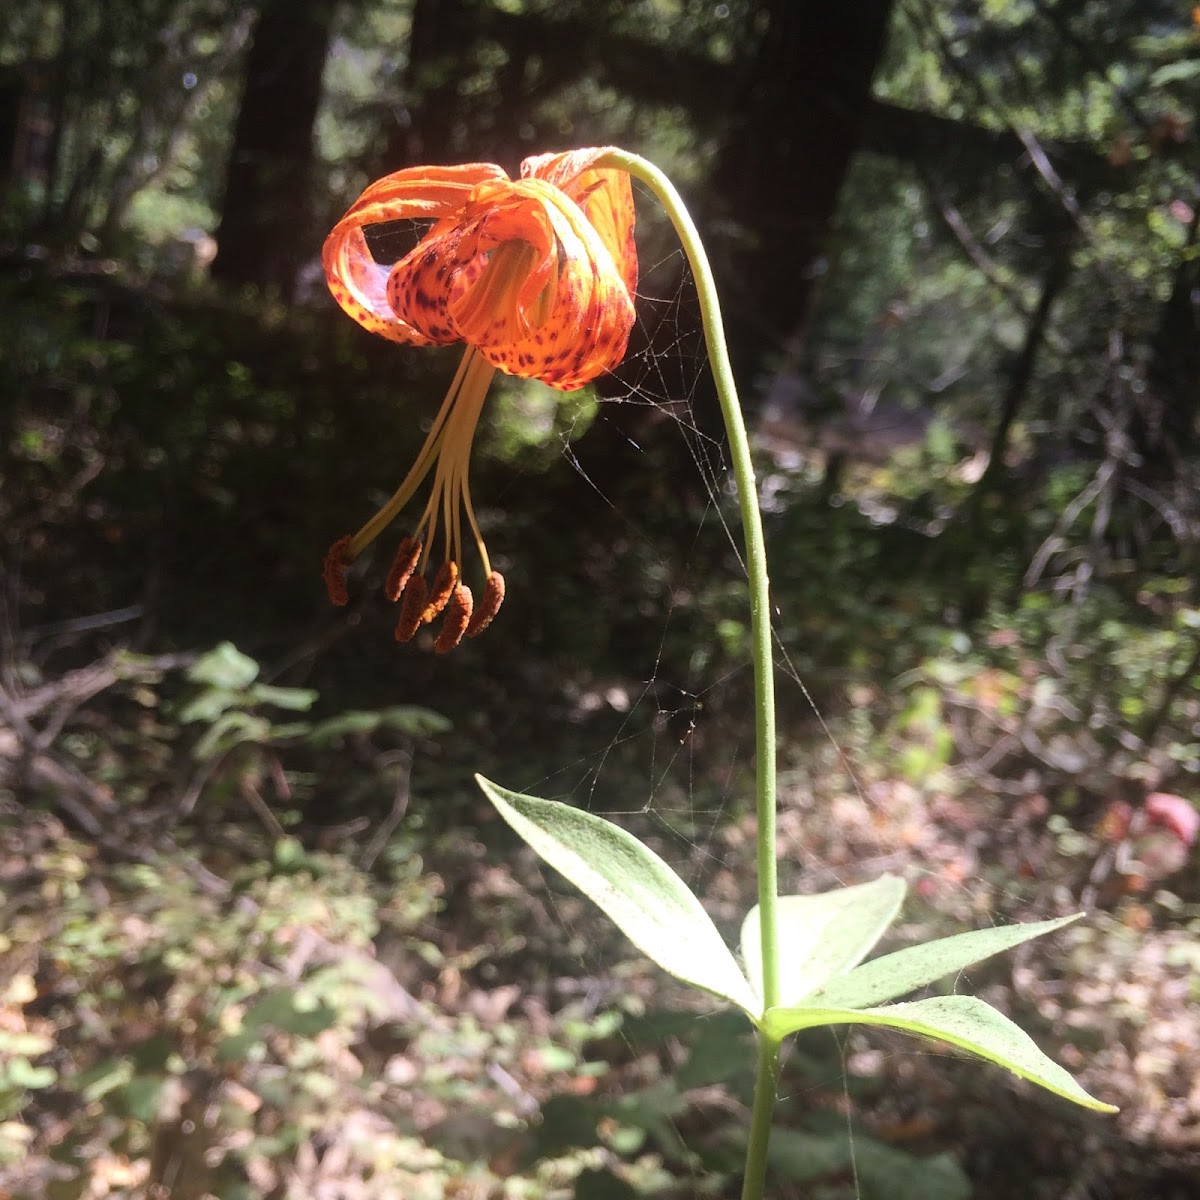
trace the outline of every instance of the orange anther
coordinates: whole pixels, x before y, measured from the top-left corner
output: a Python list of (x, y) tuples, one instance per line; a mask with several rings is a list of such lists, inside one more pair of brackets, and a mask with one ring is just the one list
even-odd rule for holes
[(429, 623), (442, 611), (454, 593), (459, 577), (458, 564), (451, 560), (443, 563), (438, 570), (428, 594), (421, 619), (422, 623)]
[(400, 597), (419, 560), (422, 548), (421, 542), (415, 538), (406, 536), (400, 542), (391, 566), (385, 579), (384, 588), (385, 595), (389, 602), (396, 602)]
[(427, 589), (424, 577), (420, 575), (413, 575), (409, 580), (403, 590), (401, 612), (394, 631), (395, 640), (399, 642), (407, 642), (411, 640), (420, 626), (425, 606)]
[(325, 556), (323, 564), (323, 577), (330, 602), (336, 606), (345, 606), (349, 601), (349, 594), (346, 582), (346, 574), (353, 560), (348, 551), (352, 538), (348, 534), (334, 542)]
[(499, 611), (505, 595), (505, 583), (502, 575), (497, 571), (492, 571), (487, 578), (481, 600), (470, 619), (465, 631), (465, 637), (474, 638), (485, 630)]
[(446, 614), (442, 628), (435, 642), (434, 647), (436, 653), (443, 654), (457, 646), (461, 641), (471, 618), (473, 606), (473, 598), (470, 588), (459, 583), (447, 607)]

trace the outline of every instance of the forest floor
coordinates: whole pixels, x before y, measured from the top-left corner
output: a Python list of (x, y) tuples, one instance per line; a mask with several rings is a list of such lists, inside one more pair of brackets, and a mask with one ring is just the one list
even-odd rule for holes
[[(606, 928), (584, 900), (542, 874), (525, 852), (496, 854), (496, 828), (483, 805), (465, 810), (453, 831), (397, 833), (390, 866), (372, 876), (351, 867), (337, 828), (276, 841), (273, 863), (256, 823), (222, 820), (198, 843), (176, 829), (171, 849), (150, 830), (123, 846), (93, 843), (52, 814), (4, 802), (2, 839), (7, 951), (0, 1036), (7, 1048), (8, 1120), (0, 1126), (0, 1188), (10, 1197), (172, 1196), (511, 1197), (729, 1196), (745, 1119), (750, 1049), (746, 1025), (686, 996)], [(1094, 1094), (1122, 1108), (1115, 1118), (1077, 1110), (988, 1066), (872, 1029), (810, 1034), (790, 1052), (783, 1075), (774, 1196), (913, 1198), (1189, 1197), (1200, 1194), (1200, 1037), (1195, 990), (1200, 944), (1182, 919), (1191, 908), (1132, 872), (1101, 820), (1088, 829), (1049, 819), (1043, 795), (983, 796), (951, 769), (921, 787), (864, 768), (851, 786), (827, 742), (791, 751), (780, 798), (780, 859), (807, 891), (898, 873), (911, 883), (904, 921), (884, 948), (989, 923), (1060, 915), (1092, 896), (1088, 919), (953, 982), (1008, 1011)], [(689, 872), (721, 927), (732, 930), (752, 900), (753, 822), (744, 817), (693, 843)]]

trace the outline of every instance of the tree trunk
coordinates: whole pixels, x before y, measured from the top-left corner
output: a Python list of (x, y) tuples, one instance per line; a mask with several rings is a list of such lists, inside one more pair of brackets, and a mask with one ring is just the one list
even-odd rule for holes
[(864, 0), (856, 4), (824, 3), (819, 0), (769, 0), (767, 25), (735, 110), (740, 115), (727, 135), (713, 180), (720, 201), (738, 233), (716, 252), (736, 358), (743, 371), (760, 363), (764, 351), (781, 346), (801, 328), (808, 313), (815, 278), (836, 199), (861, 136), (873, 76), (882, 53), (892, 5), (891, 0)]
[(58, 49), (51, 75), (51, 98), (49, 108), (49, 134), (46, 145), (44, 189), (42, 201), (41, 226), (43, 232), (49, 231), (55, 224), (57, 216), (57, 193), (62, 172), (62, 158), (63, 136), (75, 65), (75, 47), (72, 36), (79, 23), (75, 0), (62, 0), (60, 7), (61, 24)]
[(474, 53), (463, 36), (463, 29), (473, 25), (461, 0), (415, 0), (412, 11), (407, 64), (404, 80), (403, 104), (385, 142), (382, 160), (373, 173), (380, 175), (410, 166), (447, 161), (453, 159), (453, 132), (458, 106), (455, 102), (456, 86), (463, 67)]
[(266, 0), (254, 33), (246, 70), (246, 82), (228, 165), (213, 277), (235, 285), (253, 284), (276, 290), (286, 298), (292, 293), (298, 268), (313, 252), (318, 233), (312, 223), (310, 185), (313, 156), (313, 131), (336, 0), (317, 0), (301, 5), (292, 0)]
[(1199, 193), (1195, 199), (1186, 242), (1173, 278), (1171, 291), (1162, 308), (1159, 325), (1152, 342), (1153, 358), (1150, 371), (1152, 395), (1142, 416), (1136, 439), (1139, 449), (1151, 467), (1151, 473), (1173, 473), (1180, 461), (1194, 455), (1200, 436), (1200, 264), (1195, 252), (1200, 236), (1200, 197)]
[(1012, 428), (1032, 384), (1038, 357), (1045, 340), (1053, 309), (1070, 276), (1071, 256), (1076, 241), (1078, 226), (1059, 219), (1057, 228), (1049, 227), (1045, 236), (1049, 262), (1043, 277), (1037, 304), (1029, 319), (1022, 345), (1012, 366), (996, 426), (992, 435), (987, 465), (972, 494), (972, 511), (976, 518), (981, 511), (981, 501), (987, 494), (998, 489), (1006, 473), (1005, 460)]

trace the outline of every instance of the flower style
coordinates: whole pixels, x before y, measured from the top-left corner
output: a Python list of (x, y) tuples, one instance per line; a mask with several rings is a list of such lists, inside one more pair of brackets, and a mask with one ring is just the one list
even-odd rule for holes
[[(415, 463), (395, 494), (356, 534), (339, 539), (326, 556), (324, 577), (333, 604), (348, 603), (347, 568), (406, 505), (432, 471), (431, 495), (411, 534), (402, 539), (385, 582), (385, 595), (401, 606), (394, 636), (404, 642), (445, 611), (435, 648), (440, 654), (486, 629), (503, 601), (504, 579), (492, 569), (471, 502), (468, 478), (470, 449), (482, 406), (495, 371), (542, 381), (561, 391), (576, 390), (617, 365), (624, 355), (634, 318), (633, 295), (637, 280), (632, 189), (626, 172), (596, 165), (610, 150), (597, 148), (527, 158), (516, 181), (492, 163), (412, 168), (390, 174), (368, 187), (329, 234), (322, 252), (328, 286), (341, 307), (366, 329), (405, 345), (426, 346), (466, 342), (467, 350)], [(363, 231), (369, 226), (405, 219), (433, 221), (431, 227), (407, 255), (390, 267), (375, 262)], [(462, 579), (463, 513), (482, 562), (485, 586), (478, 605)], [(441, 525), (442, 560), (430, 583), (425, 577)]]

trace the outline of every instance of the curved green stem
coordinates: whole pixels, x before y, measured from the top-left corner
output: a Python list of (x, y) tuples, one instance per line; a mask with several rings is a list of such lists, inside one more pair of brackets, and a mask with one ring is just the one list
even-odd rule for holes
[[(708, 354), (729, 442), (744, 531), (750, 597), (752, 650), (755, 686), (756, 750), (757, 884), (760, 921), (763, 1001), (766, 1009), (779, 1005), (776, 838), (776, 748), (773, 659), (766, 552), (757, 488), (746, 429), (728, 355), (718, 297), (709, 262), (698, 233), (674, 185), (657, 167), (636, 155), (612, 149), (595, 165), (623, 169), (649, 187), (674, 223), (696, 282)], [(778, 1069), (778, 1045), (760, 1032), (760, 1047), (743, 1200), (762, 1200), (766, 1157)]]

